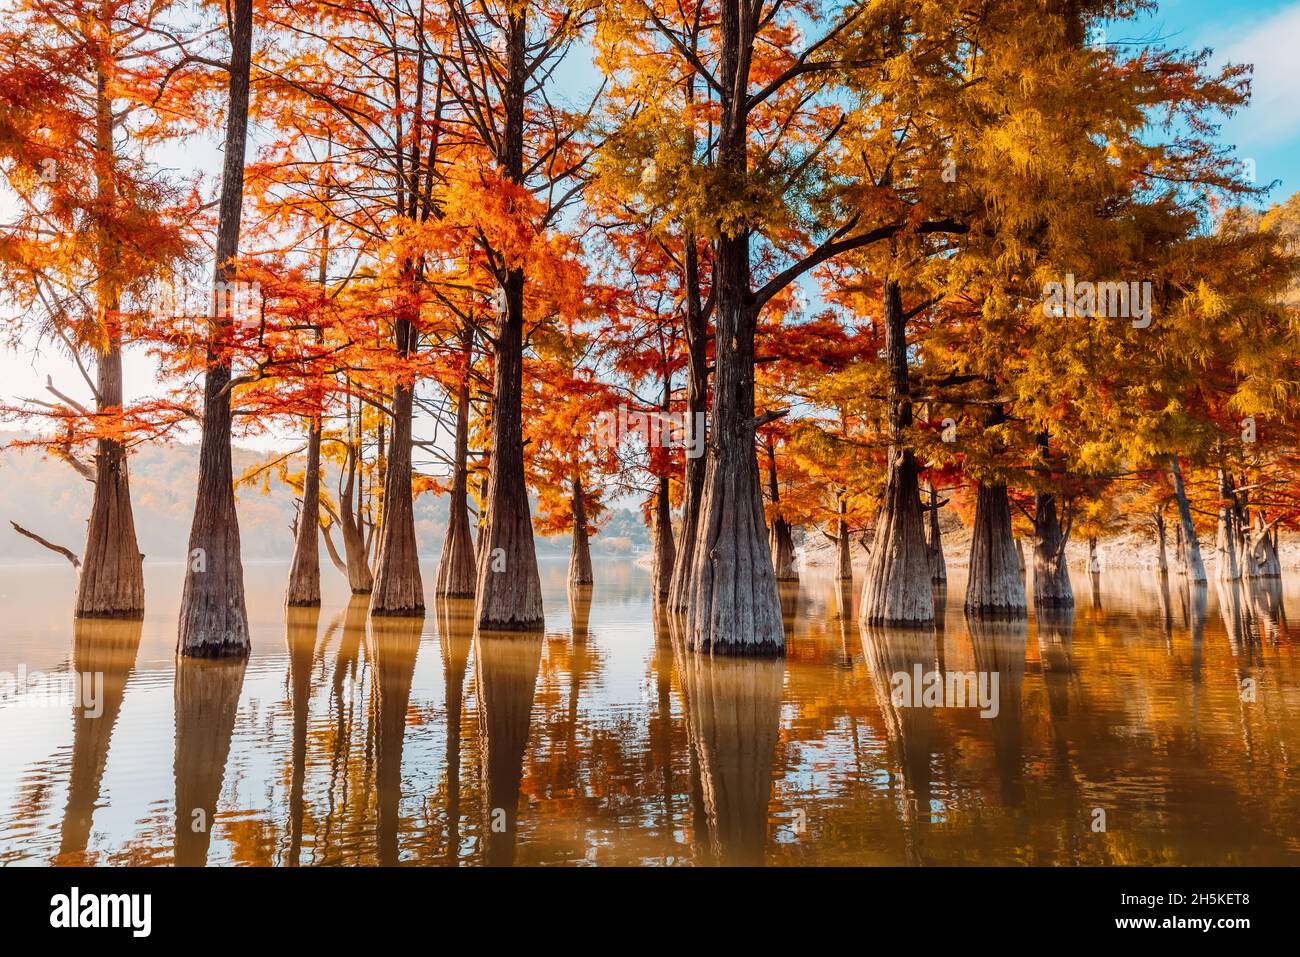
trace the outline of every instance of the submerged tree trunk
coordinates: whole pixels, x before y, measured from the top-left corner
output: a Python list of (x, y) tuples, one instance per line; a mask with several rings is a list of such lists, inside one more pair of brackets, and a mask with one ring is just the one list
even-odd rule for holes
[(575, 477), (572, 484), (572, 506), (573, 526), (571, 556), (569, 567), (568, 580), (570, 585), (591, 585), (594, 581), (585, 509), (584, 495), (581, 479)]
[[(94, 471), (94, 492), (76, 598), (75, 616), (85, 618), (142, 618), (144, 606), (142, 559), (135, 531), (125, 448), (111, 437), (97, 440)], [(120, 422), (123, 401), (120, 308), (113, 236), (106, 222), (100, 222), (97, 232), (98, 275), (96, 292), (100, 342), (96, 344), (96, 412)], [(97, 71), (95, 163), (96, 195), (104, 211), (112, 209), (116, 201), (112, 100), (105, 72)]]
[(875, 539), (863, 586), (859, 620), (870, 625), (924, 625), (934, 620), (931, 559), (925, 539), (925, 527), (920, 507), (918, 472), (913, 450), (906, 445), (906, 430), (913, 424), (907, 361), (906, 322), (898, 282), (890, 280), (885, 283), (884, 303), (885, 349), (890, 376), (888, 403), (890, 441), (885, 492), (877, 519)]
[(1170, 469), (1179, 515), (1180, 546), (1178, 555), (1179, 563), (1178, 572), (1194, 583), (1204, 583), (1207, 579), (1184, 485), (1178, 455), (1170, 456)]
[[(98, 440), (95, 462), (94, 494), (76, 599), (76, 616), (84, 618), (138, 618), (143, 616), (144, 606), (143, 568), (134, 523), (125, 450), (119, 442), (102, 438)], [(122, 383), (120, 337), (114, 329), (111, 333), (107, 350), (99, 355), (97, 374), (97, 408), (99, 412), (120, 411), (122, 403)]]
[[(479, 628), (501, 631), (535, 631), (544, 627), (544, 615), (525, 477), (521, 418), (525, 276), (522, 268), (505, 269), (502, 290), (505, 308), (498, 313), (494, 345), (495, 355), (491, 453), (486, 522), (480, 541), (477, 588)], [(505, 175), (512, 183), (523, 185), (523, 133), (525, 88), (527, 80), (525, 63), (526, 7), (507, 16), (507, 64), (504, 95), (504, 130), (500, 161)]]
[(1158, 572), (1162, 575), (1167, 575), (1168, 571), (1167, 550), (1167, 539), (1163, 508), (1156, 508), (1153, 513), (1153, 521), (1156, 532), (1157, 544), (1157, 564)]
[(705, 418), (708, 402), (707, 323), (701, 304), (698, 258), (694, 234), (688, 230), (685, 237), (684, 272), (686, 303), (686, 334), (688, 353), (687, 376), (687, 408), (685, 472), (681, 527), (669, 591), (667, 610), (684, 613), (689, 607), (691, 578), (706, 468), (706, 459), (703, 454), (691, 455), (692, 448), (704, 452), (707, 432)]
[(321, 429), (319, 420), (314, 420), (309, 431), (302, 501), (295, 537), (295, 548), (291, 565), (286, 602), (288, 606), (319, 606), (321, 602), (319, 554), (319, 502)]
[(652, 535), (653, 543), (652, 591), (655, 603), (660, 604), (669, 598), (676, 559), (676, 553), (671, 518), (671, 507), (669, 499), (669, 480), (666, 475), (659, 477), (655, 501)]
[[(215, 317), (208, 342), (197, 492), (178, 627), (178, 651), (182, 656), (203, 657), (248, 656), (250, 649), (231, 461), (231, 359), (223, 344), (231, 332), (232, 318)], [(215, 259), (214, 294), (235, 279), (244, 178), (244, 160), (247, 130), (252, 29), (252, 0), (232, 0), (231, 49), (226, 131)]]
[(359, 426), (355, 441), (350, 441), (346, 454), (345, 481), (340, 499), (339, 516), (344, 547), (345, 569), (351, 593), (369, 595), (373, 589), (374, 579), (369, 560), (368, 549), (362, 526), (362, 500), (364, 480), (358, 480), (361, 452), (361, 440)]
[(436, 577), (435, 594), (439, 597), (473, 598), (475, 588), (476, 556), (470, 529), (468, 509), (468, 432), (470, 364), (472, 357), (472, 328), (464, 331), (463, 359), (465, 367), (457, 395), (456, 428), (452, 486), (450, 499), (448, 524)]
[(702, 504), (693, 559), (687, 641), (692, 650), (719, 654), (768, 655), (784, 653), (784, 636), (778, 590), (768, 540), (754, 446), (754, 340), (757, 317), (749, 299), (749, 235), (745, 232), (722, 236), (717, 243), (717, 314), (715, 382), (711, 433)]
[(836, 547), (836, 577), (839, 582), (852, 582), (853, 578), (851, 547), (849, 539), (849, 530), (846, 518), (847, 514), (847, 490), (837, 490), (836, 496), (838, 517), (834, 543)]
[(1238, 562), (1237, 536), (1233, 503), (1234, 493), (1231, 479), (1226, 469), (1221, 467), (1218, 472), (1220, 503), (1218, 513), (1216, 550), (1216, 577), (1221, 581), (1235, 581), (1241, 578)]
[(939, 506), (937, 492), (932, 481), (927, 482), (929, 500), (928, 509), (928, 524), (929, 528), (927, 544), (930, 558), (931, 580), (933, 584), (946, 584), (947, 580), (946, 563), (944, 555), (938, 515)]
[[(414, 522), (412, 475), (412, 424), (414, 383), (399, 379), (394, 389), (391, 434), (388, 444), (379, 545), (370, 609), (372, 616), (422, 617), (425, 609)], [(409, 356), (415, 352), (417, 334), (409, 316), (400, 315), (396, 323), (396, 344), (400, 355)]]
[(1074, 597), (1065, 555), (1069, 534), (1069, 527), (1062, 528), (1055, 495), (1041, 492), (1036, 494), (1035, 519), (1034, 570), (1033, 581), (1035, 605), (1050, 608), (1069, 608), (1074, 606)]
[(1256, 559), (1260, 577), (1265, 578), (1281, 578), (1280, 560), (1277, 552), (1275, 537), (1270, 530), (1262, 510), (1256, 511), (1258, 529), (1253, 535), (1253, 547), (1256, 553)]
[(999, 483), (988, 483), (981, 481), (978, 486), (976, 510), (972, 539), (969, 577), (965, 606), (967, 614), (976, 617), (1001, 617), (1014, 618), (1026, 615), (1027, 607), (1023, 578), (1012, 532), (1010, 507), (1006, 485)]
[(769, 440), (766, 444), (768, 471), (769, 492), (775, 511), (771, 527), (771, 539), (770, 546), (773, 557), (775, 575), (778, 581), (798, 582), (798, 575), (794, 567), (793, 541), (791, 527), (779, 511), (780, 498), (773, 441)]

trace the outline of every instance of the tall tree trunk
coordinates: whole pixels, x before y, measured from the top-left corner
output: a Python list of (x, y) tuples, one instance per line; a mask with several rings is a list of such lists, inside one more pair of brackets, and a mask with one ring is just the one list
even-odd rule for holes
[[(139, 550), (134, 523), (125, 450), (119, 441), (101, 437), (97, 442), (93, 499), (76, 598), (75, 616), (87, 618), (140, 618), (144, 609), (142, 557)], [(97, 238), (98, 274), (96, 285), (98, 320), (96, 351), (96, 410), (101, 418), (120, 420), (123, 402), (120, 309), (113, 238), (106, 222), (100, 221)], [(101, 217), (109, 215), (116, 202), (112, 104), (107, 77), (101, 69), (97, 74), (95, 170), (97, 198)], [(105, 3), (102, 16), (111, 20), (111, 8)]]
[[(232, 317), (212, 317), (214, 327), (208, 342), (196, 504), (189, 541), (189, 557), (183, 591), (178, 632), (178, 653), (184, 656), (203, 657), (248, 656), (250, 645), (231, 464), (231, 363), (223, 344), (231, 332)], [(252, 0), (231, 0), (232, 13), (228, 108), (215, 260), (214, 292), (235, 279), (244, 181), (244, 161), (247, 131), (252, 30)]]
[(437, 573), (435, 594), (440, 597), (473, 597), (475, 587), (476, 559), (468, 515), (468, 426), (473, 330), (467, 327), (463, 332), (463, 350), (464, 373), (458, 389), (453, 481), (450, 499), (448, 524)]
[(669, 598), (676, 559), (676, 550), (672, 528), (669, 480), (668, 476), (659, 476), (655, 500), (652, 534), (653, 540), (652, 590), (656, 606), (663, 603)]
[(755, 426), (753, 365), (756, 316), (746, 301), (749, 285), (749, 236), (745, 233), (720, 238), (717, 244), (718, 284), (715, 383), (711, 434), (701, 510), (694, 553), (687, 640), (691, 650), (724, 654), (783, 654), (784, 641), (779, 598), (764, 519), (761, 491), (753, 448)]
[(834, 542), (836, 549), (836, 577), (839, 582), (852, 582), (853, 574), (849, 528), (846, 518), (847, 512), (847, 490), (836, 490), (837, 510), (838, 514)]
[[(1070, 608), (1075, 604), (1065, 553), (1070, 529), (1062, 527), (1055, 494), (1048, 492), (1037, 492), (1035, 497), (1034, 535), (1034, 605), (1049, 608)], [(1050, 435), (1044, 430), (1037, 437), (1038, 450), (1046, 464), (1049, 452)]]
[(1276, 537), (1271, 533), (1262, 509), (1256, 509), (1256, 520), (1259, 529), (1253, 535), (1253, 547), (1257, 554), (1257, 560), (1260, 578), (1281, 578), (1280, 560), (1276, 548)]
[(1167, 539), (1163, 508), (1157, 507), (1153, 513), (1153, 520), (1156, 532), (1157, 542), (1157, 563), (1158, 571), (1162, 576), (1168, 574), (1167, 545)]
[(931, 578), (932, 584), (946, 584), (947, 580), (946, 563), (944, 555), (938, 515), (939, 506), (937, 492), (932, 480), (927, 482), (929, 502), (928, 507), (928, 519), (929, 529), (927, 545), (930, 558)]
[[(141, 618), (144, 610), (143, 568), (134, 523), (125, 450), (118, 441), (100, 438), (97, 443), (93, 500), (76, 599), (76, 616), (84, 618)], [(106, 351), (99, 355), (97, 370), (97, 411), (121, 413), (122, 387), (120, 337), (113, 331)]]
[[(374, 584), (370, 608), (371, 615), (410, 617), (422, 617), (425, 609), (414, 522), (412, 474), (412, 424), (414, 383), (399, 379), (394, 389), (392, 422), (386, 462), (382, 518)], [(401, 314), (396, 322), (396, 342), (399, 353), (405, 357), (415, 353), (417, 333), (409, 315)]]
[(906, 430), (913, 424), (907, 361), (906, 321), (898, 282), (889, 279), (885, 284), (883, 304), (886, 360), (889, 371), (888, 406), (890, 443), (884, 496), (877, 518), (875, 537), (863, 587), (859, 620), (866, 624), (915, 626), (934, 622), (934, 612), (930, 555), (925, 540), (925, 524), (921, 513), (918, 471), (913, 450), (906, 443)]
[(800, 579), (794, 567), (794, 552), (791, 527), (780, 512), (780, 498), (773, 441), (769, 440), (766, 444), (769, 492), (775, 511), (771, 527), (771, 538), (770, 547), (773, 555), (774, 569), (778, 582), (796, 582)]
[(572, 484), (572, 494), (571, 503), (573, 522), (571, 557), (568, 574), (569, 585), (590, 585), (594, 582), (588, 535), (583, 488), (580, 477), (574, 477)]
[(1234, 491), (1231, 477), (1225, 468), (1220, 467), (1218, 471), (1220, 504), (1218, 514), (1216, 549), (1216, 575), (1219, 581), (1238, 581), (1241, 577), (1238, 561), (1237, 536), (1233, 501)]
[(291, 565), (286, 602), (288, 606), (319, 606), (321, 602), (320, 589), (319, 538), (321, 425), (319, 419), (314, 419), (309, 430), (302, 502), (296, 531), (295, 548)]
[(362, 500), (364, 488), (364, 478), (358, 480), (361, 452), (360, 424), (355, 437), (350, 434), (345, 466), (345, 479), (340, 502), (339, 514), (346, 564), (346, 572), (352, 594), (369, 595), (373, 589), (374, 580), (368, 556), (368, 550), (362, 527)]
[(1186, 576), (1192, 583), (1204, 583), (1207, 579), (1184, 485), (1178, 456), (1174, 455), (1170, 457), (1170, 470), (1179, 516), (1180, 545), (1179, 552), (1179, 574)]
[[(505, 310), (498, 315), (495, 337), (495, 365), (492, 424), (492, 440), (486, 523), (480, 539), (477, 588), (479, 628), (500, 631), (538, 631), (544, 627), (544, 615), (525, 478), (521, 419), (525, 276), (522, 268), (506, 269), (503, 286)], [(499, 158), (505, 175), (512, 183), (523, 184), (523, 126), (524, 120), (526, 7), (507, 17), (507, 73), (505, 86), (503, 147)]]
[(978, 487), (976, 510), (972, 539), (969, 577), (965, 605), (966, 613), (973, 617), (996, 617), (1017, 618), (1028, 614), (1023, 578), (1012, 532), (1009, 499), (1005, 484), (981, 482)]
[(688, 451), (693, 448), (703, 448), (706, 438), (705, 418), (708, 402), (707, 323), (702, 309), (697, 250), (694, 233), (687, 229), (685, 236), (684, 270), (686, 303), (686, 334), (688, 354), (687, 377), (687, 415), (686, 436), (688, 453), (685, 458), (684, 490), (681, 528), (667, 605), (668, 611), (685, 612), (689, 606), (691, 578), (707, 461), (703, 455), (691, 456)]

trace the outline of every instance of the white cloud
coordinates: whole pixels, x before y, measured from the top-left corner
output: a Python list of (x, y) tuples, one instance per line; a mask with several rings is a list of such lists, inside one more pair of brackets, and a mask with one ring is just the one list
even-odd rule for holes
[(1273, 145), (1300, 134), (1300, 104), (1296, 101), (1300, 90), (1300, 3), (1294, 3), (1265, 20), (1251, 26), (1244, 34), (1218, 46), (1217, 52), (1221, 62), (1250, 63), (1254, 65), (1251, 104), (1231, 122), (1231, 138), (1237, 142), (1241, 152), (1248, 155), (1251, 148)]

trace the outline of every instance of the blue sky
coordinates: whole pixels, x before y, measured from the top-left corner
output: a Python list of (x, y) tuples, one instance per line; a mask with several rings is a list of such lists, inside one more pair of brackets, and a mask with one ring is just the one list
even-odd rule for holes
[(1223, 124), (1220, 140), (1237, 145), (1237, 156), (1254, 160), (1258, 184), (1281, 180), (1269, 198), (1276, 203), (1300, 189), (1300, 0), (1165, 0), (1154, 15), (1108, 30), (1108, 40), (1157, 35), (1168, 45), (1196, 49), (1209, 46), (1214, 52), (1213, 63), (1248, 62), (1255, 64), (1251, 106)]

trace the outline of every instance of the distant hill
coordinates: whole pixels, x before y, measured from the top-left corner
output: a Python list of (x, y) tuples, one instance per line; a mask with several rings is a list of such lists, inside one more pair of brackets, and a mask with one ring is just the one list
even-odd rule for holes
[[(0, 562), (63, 562), (61, 558), (10, 529), (11, 519), (50, 541), (80, 553), (84, 547), (85, 525), (91, 504), (92, 486), (64, 463), (32, 451), (0, 450)], [(178, 444), (144, 447), (130, 458), (132, 493), (138, 539), (147, 560), (179, 560), (185, 556), (193, 508), (198, 446)], [(272, 476), (269, 493), (245, 487), (237, 492), (242, 554), (246, 560), (290, 558), (293, 544), (290, 528), (295, 512), (293, 493)], [(649, 535), (638, 514), (629, 509), (614, 509), (602, 531), (592, 541), (593, 551), (630, 555), (649, 548)], [(417, 535), (422, 554), (433, 556), (439, 552), (446, 524), (447, 497), (425, 494), (416, 500)], [(232, 456), (236, 475), (275, 454), (236, 448)], [(540, 554), (567, 554), (568, 536), (536, 539)], [(0, 432), (0, 444), (16, 435)], [(337, 476), (325, 476), (332, 489)], [(322, 545), (322, 563), (329, 562)]]

